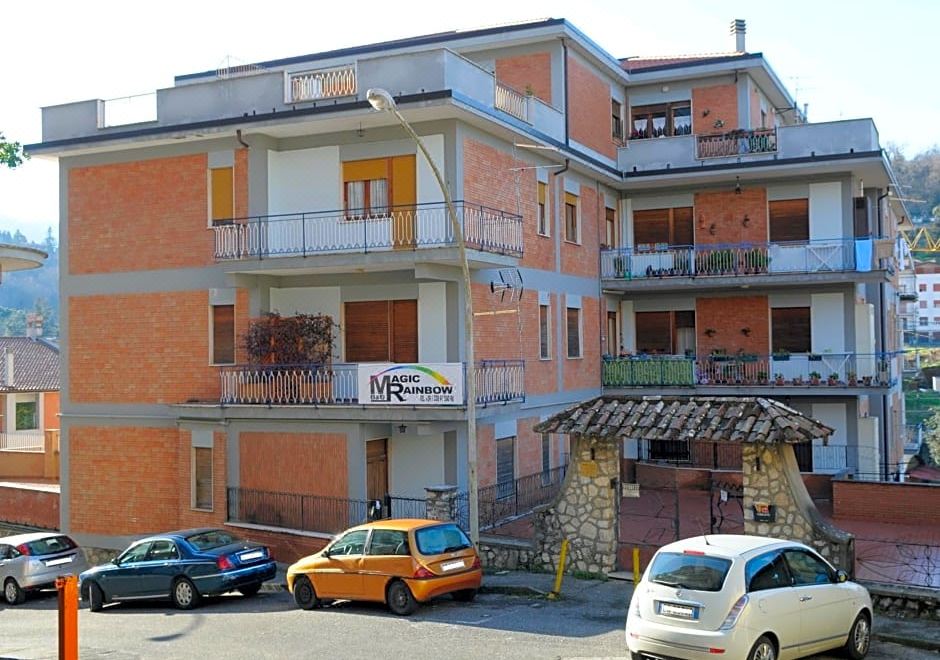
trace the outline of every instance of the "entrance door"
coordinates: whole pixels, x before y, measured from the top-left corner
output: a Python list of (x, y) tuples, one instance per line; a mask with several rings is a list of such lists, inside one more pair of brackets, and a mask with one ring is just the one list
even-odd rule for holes
[(382, 500), (388, 491), (388, 470), (387, 439), (367, 440), (367, 499), (372, 500)]

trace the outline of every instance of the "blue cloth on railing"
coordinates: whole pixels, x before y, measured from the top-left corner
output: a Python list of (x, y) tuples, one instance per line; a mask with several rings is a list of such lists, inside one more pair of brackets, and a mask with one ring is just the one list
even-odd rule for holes
[(855, 240), (855, 257), (856, 271), (861, 272), (870, 272), (872, 268), (873, 242), (872, 238), (861, 238)]

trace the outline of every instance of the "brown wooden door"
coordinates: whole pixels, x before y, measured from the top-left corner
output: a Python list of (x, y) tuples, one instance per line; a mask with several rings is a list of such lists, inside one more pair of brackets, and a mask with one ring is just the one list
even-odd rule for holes
[(391, 347), (391, 361), (399, 363), (418, 362), (417, 300), (394, 300), (391, 305)]
[(382, 500), (388, 491), (388, 468), (387, 439), (367, 440), (367, 499), (372, 500)]

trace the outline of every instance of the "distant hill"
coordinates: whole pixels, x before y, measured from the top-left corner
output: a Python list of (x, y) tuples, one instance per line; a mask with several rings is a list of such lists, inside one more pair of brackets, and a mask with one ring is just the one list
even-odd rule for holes
[(44, 251), (49, 255), (44, 265), (40, 268), (3, 274), (0, 286), (0, 336), (23, 336), (26, 332), (26, 313), (31, 312), (42, 314), (44, 321), (43, 335), (47, 337), (58, 337), (59, 285), (59, 253), (58, 244), (50, 228), (46, 239), (40, 243), (30, 241), (18, 230), (13, 233), (6, 230), (0, 230), (0, 243), (37, 248)]

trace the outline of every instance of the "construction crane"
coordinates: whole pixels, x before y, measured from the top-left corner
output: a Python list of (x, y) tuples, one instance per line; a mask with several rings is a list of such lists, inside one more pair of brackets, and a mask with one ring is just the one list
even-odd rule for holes
[(911, 252), (928, 253), (940, 253), (940, 230), (931, 231), (928, 227), (923, 226), (913, 230), (901, 230), (900, 233)]

